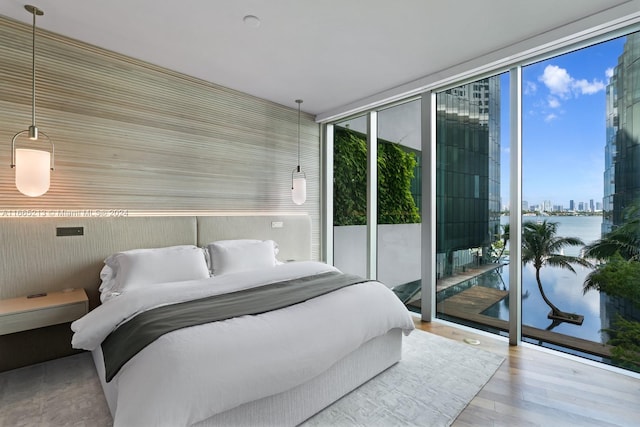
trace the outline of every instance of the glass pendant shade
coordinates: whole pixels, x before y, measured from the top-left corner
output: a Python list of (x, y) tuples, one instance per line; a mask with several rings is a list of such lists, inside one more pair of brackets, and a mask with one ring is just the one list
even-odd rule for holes
[(292, 183), (292, 201), (297, 205), (301, 205), (305, 203), (306, 199), (306, 178), (302, 177), (296, 177), (298, 178), (293, 178)]
[[(39, 132), (36, 122), (35, 106), (36, 96), (35, 48), (36, 32), (36, 16), (42, 16), (45, 12), (30, 4), (23, 7), (33, 16), (32, 38), (32, 122), (28, 129), (19, 132), (14, 135), (11, 142), (11, 168), (15, 168), (15, 183), (18, 190), (25, 195), (32, 197), (41, 196), (49, 190), (50, 184), (50, 174), (54, 167), (54, 153), (55, 149), (52, 140), (43, 132)], [(50, 145), (51, 152), (37, 149), (16, 148), (17, 140), (23, 135), (28, 135), (28, 143), (37, 143), (42, 140)]]
[(297, 166), (293, 170), (291, 176), (291, 195), (293, 203), (297, 205), (301, 205), (305, 203), (306, 199), (306, 174), (302, 170), (300, 164), (300, 105), (303, 101), (300, 99), (294, 100), (298, 105), (298, 121), (297, 125), (298, 129), (297, 132), (298, 150), (297, 154), (298, 162)]
[(32, 197), (40, 196), (48, 191), (50, 184), (50, 175), (51, 153), (47, 151), (28, 149), (15, 149), (15, 183), (18, 190), (25, 195)]

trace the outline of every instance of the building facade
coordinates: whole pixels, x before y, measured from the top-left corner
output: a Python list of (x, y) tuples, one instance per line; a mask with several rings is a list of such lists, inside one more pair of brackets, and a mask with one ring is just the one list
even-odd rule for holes
[(602, 230), (604, 234), (622, 223), (624, 210), (640, 198), (640, 33), (634, 33), (627, 36), (623, 51), (614, 70), (606, 91), (606, 135), (603, 208), (603, 221)]
[(499, 77), (491, 77), (451, 89), (437, 94), (436, 107), (436, 140), (437, 164), (436, 181), (437, 277), (446, 277), (473, 263), (486, 262), (491, 243), (500, 235), (500, 84)]

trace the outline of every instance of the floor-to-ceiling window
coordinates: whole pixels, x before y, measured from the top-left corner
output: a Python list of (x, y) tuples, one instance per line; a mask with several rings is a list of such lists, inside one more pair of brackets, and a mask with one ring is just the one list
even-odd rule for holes
[(436, 312), (438, 317), (498, 332), (508, 330), (508, 271), (509, 253), (506, 247), (508, 237), (507, 205), (501, 204), (501, 190), (508, 192), (508, 182), (501, 188), (501, 174), (508, 176), (508, 162), (501, 162), (501, 154), (508, 151), (508, 120), (503, 120), (501, 111), (509, 112), (508, 97), (509, 75), (505, 74), (486, 78), (439, 92), (436, 97)]
[(366, 114), (334, 125), (333, 202), (333, 221), (334, 265), (344, 272), (367, 277), (367, 188), (368, 118)]
[(421, 164), (421, 101), (417, 99), (381, 110), (377, 113), (377, 156), (377, 228), (377, 278), (388, 286), (393, 288), (403, 301), (418, 312), (420, 308), (414, 303), (419, 300), (421, 285)]
[(523, 288), (522, 315), (524, 340), (614, 364), (628, 364), (640, 370), (640, 322), (640, 218), (638, 208), (640, 193), (640, 32), (527, 65), (523, 70), (523, 255), (522, 284)]
[[(337, 123), (333, 127), (333, 222), (334, 264), (343, 271), (376, 278), (405, 297), (407, 302), (420, 294), (420, 203), (421, 199), (420, 170), (421, 125), (420, 100), (417, 99)], [(374, 191), (366, 191), (369, 181), (375, 185)], [(371, 173), (372, 165), (375, 173)]]
[[(436, 298), (436, 316), (502, 334), (516, 330), (523, 340), (640, 372), (640, 128), (640, 32), (532, 63), (511, 65), (510, 71), (434, 91), (435, 95), (375, 109), (359, 117), (333, 124), (334, 262), (340, 269), (385, 281), (411, 309), (420, 311), (419, 284)], [(436, 218), (426, 218), (421, 209), (420, 175), (432, 176)], [(420, 230), (434, 230), (435, 250), (419, 240)], [(419, 276), (421, 258), (432, 264), (433, 279)], [(420, 164), (420, 152), (429, 153), (436, 153), (432, 168)], [(389, 167), (391, 154), (407, 167)], [(428, 98), (434, 106), (419, 111)], [(389, 178), (400, 180), (389, 191)], [(425, 122), (434, 126), (425, 137)], [(416, 134), (422, 143), (411, 142)], [(521, 243), (509, 250), (513, 240)], [(385, 205), (390, 196), (399, 198)]]

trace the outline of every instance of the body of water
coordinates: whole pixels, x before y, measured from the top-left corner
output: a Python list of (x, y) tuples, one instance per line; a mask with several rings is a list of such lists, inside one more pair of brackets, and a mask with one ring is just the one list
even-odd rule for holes
[[(607, 336), (600, 331), (608, 326), (608, 319), (613, 317), (613, 313), (602, 313), (605, 305), (597, 291), (590, 291), (583, 295), (583, 284), (586, 277), (592, 270), (581, 266), (574, 266), (576, 273), (555, 267), (544, 266), (540, 273), (542, 285), (547, 296), (555, 306), (564, 311), (584, 315), (584, 321), (582, 325), (562, 323), (551, 330), (555, 332), (597, 342), (606, 342)], [(545, 330), (552, 322), (546, 317), (550, 310), (540, 295), (535, 276), (535, 268), (530, 264), (523, 266), (522, 275), (523, 289), (522, 324)], [(558, 223), (558, 236), (580, 238), (587, 244), (599, 239), (601, 235), (602, 216), (525, 216), (523, 222), (545, 220)], [(492, 287), (509, 285), (508, 267), (504, 267), (486, 276), (487, 284)], [(508, 298), (487, 309), (484, 314), (505, 320), (509, 319)], [(582, 247), (567, 247), (564, 251), (565, 255), (579, 256)], [(508, 217), (501, 217), (501, 224), (508, 223)]]

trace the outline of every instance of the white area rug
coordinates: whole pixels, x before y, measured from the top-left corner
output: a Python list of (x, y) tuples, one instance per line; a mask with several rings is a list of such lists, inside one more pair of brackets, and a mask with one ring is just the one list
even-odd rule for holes
[(304, 427), (319, 426), (449, 426), (496, 371), (504, 359), (500, 356), (468, 345), (417, 330), (403, 340), (403, 359), (398, 363), (333, 404), (303, 424)]
[[(306, 422), (305, 426), (449, 426), (499, 367), (503, 358), (494, 354), (422, 331), (415, 331), (403, 340), (403, 360), (327, 408)], [(83, 353), (0, 374), (0, 426), (110, 426), (112, 421), (89, 353)]]

